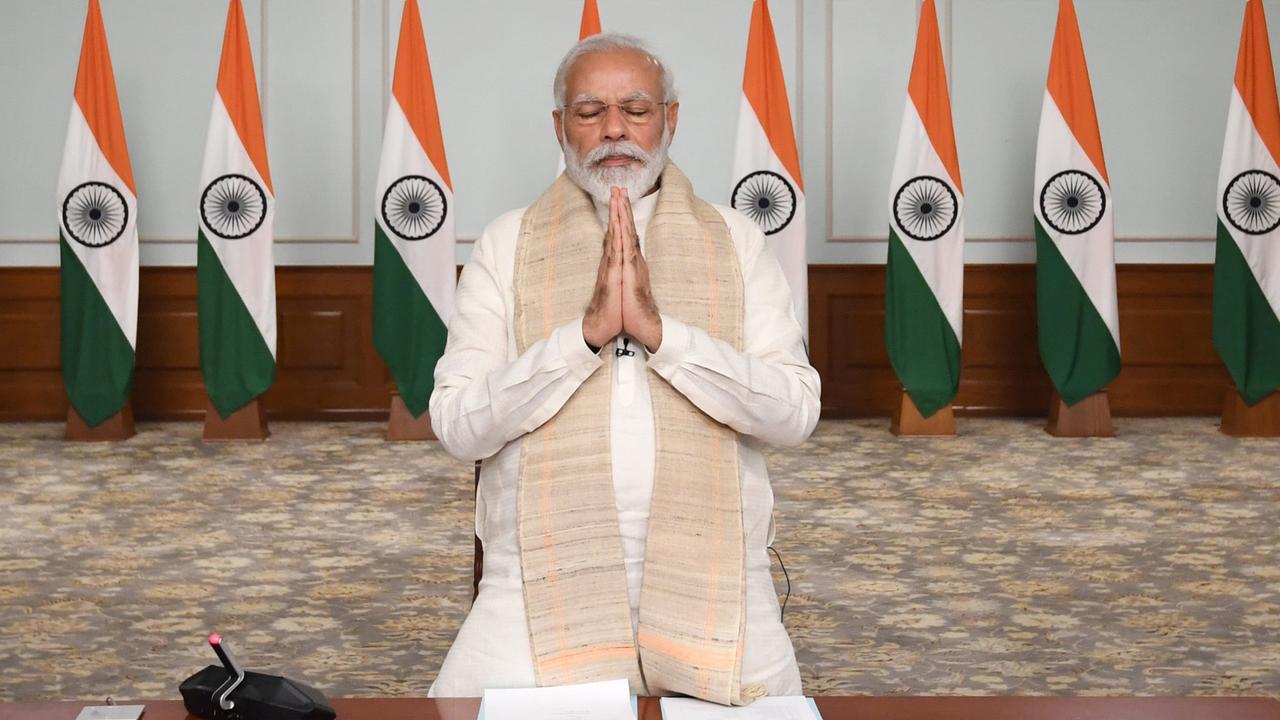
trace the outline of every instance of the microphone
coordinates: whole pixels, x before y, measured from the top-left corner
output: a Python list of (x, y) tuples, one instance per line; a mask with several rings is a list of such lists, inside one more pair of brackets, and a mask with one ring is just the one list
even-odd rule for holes
[(228, 697), (244, 681), (246, 673), (235, 659), (229, 646), (224, 643), (221, 634), (214, 633), (209, 635), (208, 641), (230, 676), (227, 680), (214, 694), (214, 698), (222, 710), (233, 710), (236, 703)]
[(186, 679), (179, 688), (186, 709), (191, 715), (208, 720), (334, 720), (336, 713), (322, 693), (304, 684), (282, 677), (262, 674), (245, 670), (222, 635), (215, 633), (208, 635), (208, 642), (222, 665), (210, 665)]

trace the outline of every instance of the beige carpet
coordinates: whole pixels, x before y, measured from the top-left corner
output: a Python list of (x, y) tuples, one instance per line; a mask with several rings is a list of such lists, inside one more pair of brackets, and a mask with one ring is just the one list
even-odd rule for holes
[[(961, 419), (958, 439), (898, 441), (882, 421), (826, 421), (807, 445), (771, 456), (777, 503), (778, 543), (793, 584), (786, 614), (809, 694), (1280, 694), (1280, 442), (1229, 440), (1203, 419), (1119, 420), (1116, 439), (1068, 441), (1047, 437), (1039, 421)], [(274, 424), (272, 440), (262, 445), (203, 445), (198, 424), (141, 424), (139, 436), (123, 444), (65, 445), (56, 424), (0, 425), (0, 699), (174, 697), (181, 678), (213, 660), (203, 638), (212, 629), (226, 634), (252, 669), (291, 675), (335, 695), (424, 695), (469, 604), (473, 505), (471, 466), (448, 458), (433, 444), (384, 444), (380, 424)]]

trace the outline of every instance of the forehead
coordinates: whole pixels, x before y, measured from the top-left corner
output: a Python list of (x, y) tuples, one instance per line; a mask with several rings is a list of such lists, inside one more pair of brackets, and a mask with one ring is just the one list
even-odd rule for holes
[(583, 95), (604, 99), (616, 99), (640, 93), (644, 93), (659, 100), (663, 92), (660, 66), (644, 52), (632, 49), (619, 49), (594, 52), (584, 55), (573, 64), (566, 76), (566, 95), (570, 99)]

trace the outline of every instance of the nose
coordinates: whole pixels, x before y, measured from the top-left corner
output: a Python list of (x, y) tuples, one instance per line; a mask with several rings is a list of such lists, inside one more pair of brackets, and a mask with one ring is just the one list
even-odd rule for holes
[(604, 121), (602, 125), (602, 130), (605, 140), (614, 142), (628, 139), (629, 126), (620, 106), (611, 104), (606, 106)]

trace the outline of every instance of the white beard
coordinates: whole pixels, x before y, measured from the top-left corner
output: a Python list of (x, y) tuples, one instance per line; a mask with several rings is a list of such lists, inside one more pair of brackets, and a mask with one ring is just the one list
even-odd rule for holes
[[(664, 120), (664, 130), (657, 148), (651, 153), (647, 153), (636, 143), (629, 141), (605, 143), (595, 148), (584, 157), (562, 136), (562, 143), (566, 165), (566, 171), (572, 181), (600, 203), (608, 205), (612, 187), (620, 187), (626, 190), (630, 199), (635, 201), (653, 189), (667, 162), (670, 137)], [(604, 167), (597, 164), (607, 157), (624, 154), (641, 162), (640, 167)]]

